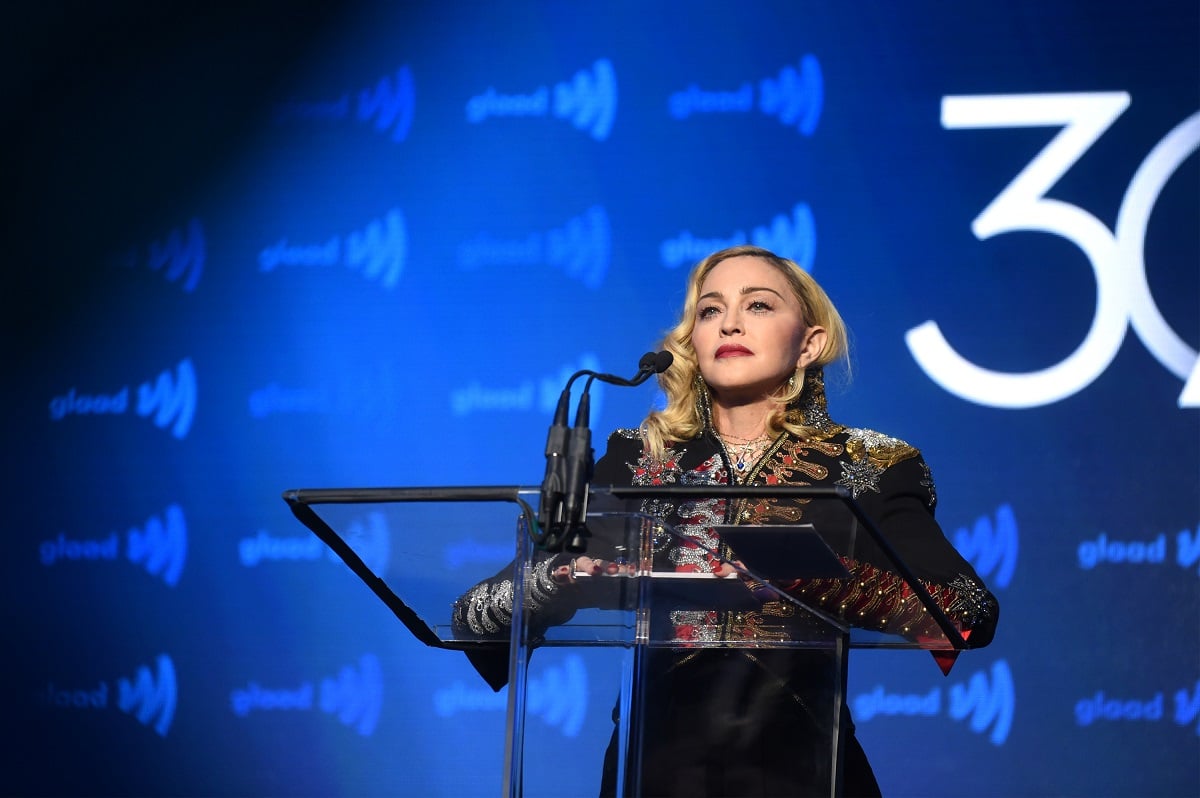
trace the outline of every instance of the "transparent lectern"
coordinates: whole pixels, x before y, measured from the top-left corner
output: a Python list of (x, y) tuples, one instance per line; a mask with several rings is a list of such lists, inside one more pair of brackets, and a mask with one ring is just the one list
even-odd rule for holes
[[(507, 736), (502, 789), (505, 796), (596, 794), (631, 796), (661, 794), (665, 785), (679, 794), (717, 778), (730, 795), (769, 770), (789, 789), (815, 795), (840, 796), (847, 653), (853, 647), (921, 648), (947, 659), (966, 646), (964, 639), (857, 504), (840, 488), (713, 486), (595, 488), (589, 491), (581, 552), (546, 551), (536, 528), (537, 489), (509, 487), (330, 489), (290, 490), (283, 495), (295, 515), (339, 556), (423, 644), (464, 652), (494, 690), (507, 683)], [(559, 729), (569, 725), (587, 691), (609, 691), (614, 703), (611, 741), (594, 755), (603, 779), (580, 778), (579, 769), (535, 718), (555, 717)], [(729, 502), (751, 502), (765, 498), (808, 502), (820, 524), (755, 526), (667, 525), (660, 516), (664, 507), (701, 510)], [(852, 577), (846, 566), (864, 544), (903, 582), (908, 619), (899, 629), (874, 623), (869, 595), (846, 601)], [(530, 667), (541, 651), (568, 650), (569, 658), (557, 676), (531, 684)], [(721, 577), (691, 567), (700, 560), (727, 564)]]

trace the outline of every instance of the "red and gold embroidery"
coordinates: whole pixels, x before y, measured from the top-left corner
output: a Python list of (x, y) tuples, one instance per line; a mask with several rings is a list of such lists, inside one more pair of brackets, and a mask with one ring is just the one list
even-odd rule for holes
[[(787, 592), (833, 612), (859, 626), (902, 635), (909, 638), (942, 636), (941, 630), (908, 584), (898, 575), (843, 556), (842, 561), (852, 575), (850, 579), (823, 579), (795, 580), (781, 587)], [(934, 601), (961, 630), (968, 629), (974, 620), (971, 606), (954, 586), (937, 584), (920, 580)]]
[[(768, 485), (806, 486), (828, 478), (829, 472), (827, 467), (808, 458), (812, 450), (834, 458), (843, 451), (842, 445), (820, 441), (798, 441), (790, 440), (768, 454), (752, 477), (753, 482)], [(803, 517), (803, 506), (809, 503), (810, 499), (791, 500), (781, 507), (777, 500), (768, 498), (744, 502), (738, 507), (737, 522), (743, 524), (761, 524), (774, 522), (795, 523)]]

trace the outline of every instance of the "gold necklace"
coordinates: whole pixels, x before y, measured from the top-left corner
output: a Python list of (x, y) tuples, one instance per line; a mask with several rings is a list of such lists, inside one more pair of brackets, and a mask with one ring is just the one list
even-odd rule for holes
[[(770, 437), (764, 434), (756, 438), (748, 439), (739, 439), (735, 436), (721, 434), (722, 441), (733, 463), (733, 467), (739, 477), (759, 459), (768, 447), (770, 443)], [(732, 443), (726, 438), (731, 438), (735, 441), (741, 440), (741, 443)]]

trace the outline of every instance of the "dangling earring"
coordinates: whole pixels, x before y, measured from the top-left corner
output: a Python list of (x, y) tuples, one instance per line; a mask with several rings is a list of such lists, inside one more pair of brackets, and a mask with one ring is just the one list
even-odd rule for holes
[(711, 399), (708, 387), (701, 374), (697, 371), (694, 382), (696, 388), (695, 405), (697, 415), (703, 424), (707, 425), (711, 423)]
[(796, 383), (796, 376), (794, 372), (789, 378), (787, 382), (789, 392), (794, 391)]

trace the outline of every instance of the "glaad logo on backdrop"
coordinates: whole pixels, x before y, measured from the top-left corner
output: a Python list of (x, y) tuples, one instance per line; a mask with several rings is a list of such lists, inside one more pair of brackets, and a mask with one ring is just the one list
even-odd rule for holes
[(352, 665), (343, 666), (334, 677), (303, 681), (295, 687), (271, 688), (252, 680), (243, 688), (234, 689), (230, 695), (231, 710), (238, 718), (246, 718), (253, 712), (273, 711), (310, 712), (318, 710), (326, 714), (333, 715), (343, 724), (365, 737), (371, 736), (376, 729), (383, 704), (383, 682), (382, 671), (378, 658), (370, 653), (360, 656), (357, 669)]
[[(1165, 565), (1169, 560), (1168, 534), (1163, 532), (1149, 539), (1110, 539), (1107, 533), (1101, 532), (1096, 539), (1080, 543), (1077, 550), (1078, 566), (1084, 570), (1091, 570), (1102, 564), (1125, 565)], [(1200, 525), (1193, 531), (1185, 528), (1174, 535), (1174, 563), (1185, 570), (1195, 568), (1200, 574)]]
[(165, 737), (170, 729), (176, 709), (178, 689), (173, 661), (167, 654), (160, 654), (155, 661), (156, 672), (145, 666), (138, 666), (132, 679), (117, 678), (114, 690), (107, 681), (100, 681), (96, 688), (64, 688), (51, 682), (39, 697), (48, 708), (69, 710), (107, 710), (112, 700), (121, 712), (133, 716), (143, 726), (152, 727), (159, 736)]
[(273, 382), (262, 388), (254, 390), (248, 398), (248, 406), (251, 417), (259, 420), (275, 414), (330, 414), (335, 412), (335, 402), (329, 390), (323, 387), (319, 388), (285, 387)]
[[(178, 365), (174, 376), (168, 371), (163, 371), (154, 380), (141, 383), (136, 390), (136, 414), (142, 417), (153, 417), (154, 424), (161, 429), (169, 428), (173, 436), (182, 440), (188, 433), (195, 413), (197, 389), (195, 372), (190, 358), (184, 358)], [(48, 403), (51, 421), (61, 421), (69, 415), (123, 415), (129, 410), (131, 393), (130, 387), (126, 386), (111, 394), (85, 394), (72, 387), (62, 396), (55, 397)]]
[(1098, 690), (1093, 696), (1077, 700), (1074, 709), (1076, 726), (1085, 727), (1104, 722), (1145, 722), (1154, 723), (1172, 720), (1177, 726), (1187, 726), (1195, 723), (1196, 734), (1200, 735), (1200, 680), (1190, 689), (1186, 687), (1175, 691), (1172, 696), (1172, 712), (1168, 716), (1164, 691), (1158, 691), (1148, 698), (1140, 697), (1111, 697), (1103, 690)]
[(880, 716), (937, 717), (944, 713), (956, 721), (967, 721), (971, 730), (979, 734), (987, 733), (989, 741), (996, 746), (1004, 744), (1010, 731), (1015, 710), (1015, 696), (1011, 673), (1006, 660), (999, 660), (992, 664), (990, 672), (977, 671), (964, 683), (952, 684), (948, 692), (948, 700), (943, 700), (943, 688), (935, 686), (926, 693), (889, 693), (881, 684), (868, 692), (856, 695), (851, 703), (856, 722), (863, 723)]
[(1174, 722), (1181, 726), (1196, 722), (1196, 734), (1200, 736), (1200, 680), (1197, 680), (1196, 684), (1189, 695), (1186, 689), (1180, 689), (1174, 693)]
[(980, 576), (993, 588), (1005, 588), (1009, 586), (1016, 566), (1019, 548), (1018, 529), (1012, 507), (1008, 504), (1003, 504), (996, 510), (994, 518), (983, 516), (977, 519), (972, 529), (961, 527), (954, 532), (951, 539), (956, 549), (970, 561)]
[(552, 113), (555, 118), (569, 121), (576, 129), (586, 132), (597, 141), (605, 141), (610, 134), (617, 108), (617, 87), (615, 71), (611, 62), (604, 58), (594, 61), (590, 71), (578, 70), (570, 81), (556, 83), (552, 89), (546, 84), (527, 94), (502, 94), (490, 86), (481, 94), (473, 96), (466, 103), (466, 118), (469, 124), (479, 124), (492, 117), (545, 117)]
[(368, 280), (377, 281), (386, 289), (394, 288), (402, 275), (407, 254), (408, 238), (405, 217), (400, 209), (393, 208), (381, 219), (371, 220), (362, 231), (356, 231), (343, 236), (334, 235), (323, 243), (311, 244), (291, 244), (286, 237), (260, 251), (258, 258), (260, 272), (271, 273), (282, 266), (293, 267), (328, 268), (340, 266), (360, 273)]
[[(174, 588), (178, 583), (187, 557), (187, 526), (182, 508), (176, 504), (170, 504), (161, 516), (150, 516), (142, 528), (132, 527), (125, 533), (125, 558), (130, 562), (143, 568), (152, 576), (159, 578), (169, 586)], [(115, 561), (120, 557), (121, 536), (114, 530), (103, 538), (71, 539), (61, 532), (56, 538), (45, 540), (38, 547), (40, 563), (46, 568), (63, 561), (88, 562)]]
[(146, 268), (154, 272), (161, 272), (168, 282), (179, 284), (184, 291), (189, 293), (194, 291), (203, 273), (207, 255), (206, 242), (203, 227), (198, 219), (192, 218), (185, 227), (172, 229), (163, 241), (151, 241), (144, 256), (136, 249), (127, 253), (119, 260), (127, 268)]
[(457, 261), (461, 269), (472, 270), (487, 267), (515, 267), (545, 265), (558, 270), (592, 289), (600, 288), (607, 274), (611, 259), (611, 229), (607, 214), (603, 206), (593, 206), (582, 214), (569, 220), (563, 227), (551, 229), (545, 233), (532, 232), (520, 238), (500, 239), (483, 232), (457, 248)]
[[(570, 654), (563, 657), (560, 664), (547, 666), (528, 680), (527, 713), (540, 718), (550, 727), (558, 729), (564, 737), (574, 738), (578, 735), (585, 721), (589, 700), (589, 681), (584, 662), (576, 655)], [(504, 713), (507, 705), (506, 692), (497, 693), (484, 686), (467, 686), (456, 680), (448, 686), (435, 690), (432, 697), (435, 712), (439, 717), (448, 718), (466, 712), (485, 712)]]
[(391, 420), (398, 405), (402, 402), (398, 368), (395, 363), (384, 361), (372, 365), (353, 368), (340, 372), (340, 377), (330, 383), (313, 387), (286, 387), (273, 382), (251, 392), (248, 398), (248, 409), (252, 418), (261, 419), (280, 414), (329, 414), (371, 420)]
[[(251, 568), (265, 562), (313, 562), (323, 559), (330, 562), (341, 563), (340, 557), (315, 535), (289, 536), (273, 536), (261, 528), (253, 537), (244, 537), (238, 543), (238, 558), (243, 567)], [(350, 519), (335, 530), (373, 573), (381, 577), (385, 575), (390, 559), (390, 532), (386, 517), (382, 512), (372, 511), (361, 517)]]
[(1096, 280), (1096, 309), (1091, 325), (1079, 347), (1059, 363), (1036, 372), (1006, 373), (985, 369), (963, 358), (946, 340), (936, 322), (931, 320), (909, 330), (904, 338), (915, 360), (932, 380), (950, 393), (981, 405), (1013, 409), (1042, 406), (1070, 397), (1088, 386), (1110, 366), (1130, 326), (1146, 348), (1166, 368), (1185, 382), (1176, 404), (1181, 408), (1200, 407), (1200, 359), (1164, 319), (1150, 292), (1146, 274), (1144, 234), (1161, 191), (1180, 165), (1200, 147), (1200, 111), (1173, 128), (1148, 154), (1128, 184), (1112, 232), (1093, 215), (1079, 207), (1045, 196), (1065, 173), (1078, 162), (1130, 104), (1130, 95), (1122, 92), (1101, 93), (947, 96), (942, 99), (942, 126), (948, 129), (978, 129), (1062, 126), (1061, 132), (1013, 179), (971, 223), (973, 233), (980, 241), (1009, 232), (1040, 232), (1064, 238), (1085, 253)]
[[(566, 364), (555, 374), (543, 377), (536, 383), (532, 380), (525, 380), (515, 386), (501, 387), (490, 387), (474, 380), (465, 387), (452, 391), (450, 398), (451, 413), (456, 416), (465, 416), (481, 412), (525, 412), (533, 410), (548, 417), (553, 413), (559, 397), (570, 376), (579, 370), (602, 371), (596, 356), (589, 352), (579, 358), (578, 365)], [(593, 383), (590, 395), (590, 413), (593, 424), (602, 415), (604, 390), (601, 383)]]
[(343, 120), (353, 115), (358, 122), (372, 123), (377, 131), (390, 135), (393, 141), (399, 143), (406, 139), (413, 121), (415, 106), (415, 94), (413, 77), (409, 66), (401, 66), (394, 75), (384, 75), (371, 87), (365, 87), (352, 94), (348, 92), (334, 100), (324, 101), (293, 101), (277, 106), (275, 117), (278, 122), (293, 120)]
[[(776, 78), (764, 78), (759, 83), (758, 110), (767, 115), (775, 117), (790, 127), (796, 127), (804, 136), (813, 136), (823, 110), (824, 86), (821, 68), (816, 56), (806, 55), (801, 59), (799, 70), (790, 65), (784, 65)], [(673, 118), (683, 120), (695, 114), (750, 113), (755, 107), (754, 87), (747, 80), (735, 90), (717, 91), (705, 90), (693, 84), (668, 96), (668, 109)]]
[(748, 237), (743, 230), (738, 230), (727, 237), (696, 237), (687, 229), (674, 238), (665, 240), (660, 246), (660, 255), (663, 266), (670, 269), (693, 265), (711, 253), (728, 247), (750, 243), (762, 247), (794, 261), (806, 271), (811, 271), (815, 256), (817, 242), (814, 217), (810, 208), (806, 203), (797, 203), (792, 209), (790, 217), (783, 214), (776, 214), (767, 225), (755, 226)]

